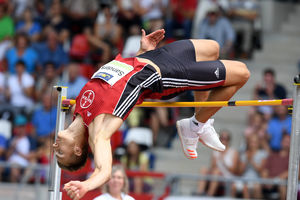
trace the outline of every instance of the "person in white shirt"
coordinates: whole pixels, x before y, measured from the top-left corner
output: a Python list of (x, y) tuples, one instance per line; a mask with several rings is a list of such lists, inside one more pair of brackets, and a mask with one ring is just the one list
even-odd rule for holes
[(126, 194), (128, 191), (129, 184), (128, 183), (128, 179), (125, 172), (123, 167), (120, 165), (114, 165), (112, 168), (112, 173), (111, 177), (109, 181), (105, 186), (104, 184), (103, 193), (103, 194), (93, 199), (96, 200), (134, 200), (134, 198)]
[(34, 80), (32, 76), (28, 73), (25, 71), (26, 67), (24, 62), (20, 60), (16, 64), (16, 74), (9, 75), (8, 80), (8, 95), (10, 100), (10, 104), (13, 106), (20, 108), (26, 108), (27, 110), (31, 110), (33, 106), (33, 102)]

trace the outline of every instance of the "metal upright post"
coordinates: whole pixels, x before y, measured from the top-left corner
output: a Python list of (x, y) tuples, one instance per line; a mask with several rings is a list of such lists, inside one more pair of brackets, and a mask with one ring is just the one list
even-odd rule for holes
[[(60, 195), (62, 195), (60, 191), (61, 170), (57, 164), (55, 155), (53, 157), (52, 162), (50, 166), (50, 177), (49, 175), (50, 182), (48, 192), (49, 190), (49, 199), (52, 200), (61, 200), (62, 196)], [(66, 99), (67, 93), (67, 87), (63, 87), (60, 86), (56, 87), (56, 88), (59, 93), (58, 95), (57, 110), (56, 126), (55, 135), (55, 140), (56, 140), (58, 132), (64, 129), (65, 119), (65, 113), (62, 109), (62, 99)]]
[(287, 200), (293, 200), (297, 199), (298, 187), (298, 174), (299, 166), (300, 144), (300, 93), (300, 75), (299, 75), (294, 78), (294, 84), (295, 84), (294, 88), (293, 101), (293, 107), (292, 128), (290, 148), (289, 161), (288, 177), (287, 196)]

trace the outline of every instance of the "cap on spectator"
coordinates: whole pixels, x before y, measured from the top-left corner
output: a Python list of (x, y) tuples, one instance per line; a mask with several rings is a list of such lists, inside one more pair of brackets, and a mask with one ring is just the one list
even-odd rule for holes
[(213, 4), (214, 5), (210, 5), (207, 11), (207, 13), (218, 13), (219, 11), (219, 7), (217, 5)]
[(15, 118), (14, 122), (15, 126), (21, 126), (26, 125), (27, 121), (26, 117), (23, 115), (17, 115)]

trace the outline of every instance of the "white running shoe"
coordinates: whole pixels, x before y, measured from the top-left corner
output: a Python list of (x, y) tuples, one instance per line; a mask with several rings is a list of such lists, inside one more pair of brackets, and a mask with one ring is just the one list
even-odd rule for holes
[(222, 144), (219, 138), (219, 136), (216, 132), (213, 126), (214, 120), (215, 119), (209, 119), (198, 133), (199, 137), (199, 141), (206, 146), (214, 150), (219, 151), (224, 151), (226, 147)]
[(180, 138), (182, 148), (185, 156), (189, 159), (193, 160), (197, 158), (197, 152), (196, 150), (199, 138), (199, 137), (195, 131), (195, 136), (197, 137), (186, 137), (184, 133), (187, 132), (191, 132), (190, 122), (190, 118), (186, 119), (183, 119), (176, 122), (176, 126), (178, 131), (178, 134)]

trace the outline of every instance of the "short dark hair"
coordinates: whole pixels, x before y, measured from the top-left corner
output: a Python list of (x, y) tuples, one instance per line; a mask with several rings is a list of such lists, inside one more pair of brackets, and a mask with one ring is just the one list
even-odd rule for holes
[(63, 164), (58, 161), (57, 162), (59, 167), (66, 170), (70, 171), (74, 171), (78, 170), (84, 166), (87, 160), (88, 154), (88, 143), (87, 143), (83, 146), (82, 150), (82, 154), (79, 156), (73, 155), (76, 157), (74, 162), (70, 163), (71, 164), (65, 165)]
[(264, 75), (269, 74), (273, 75), (274, 76), (275, 76), (275, 72), (273, 68), (269, 67), (268, 69), (267, 67), (264, 71)]

